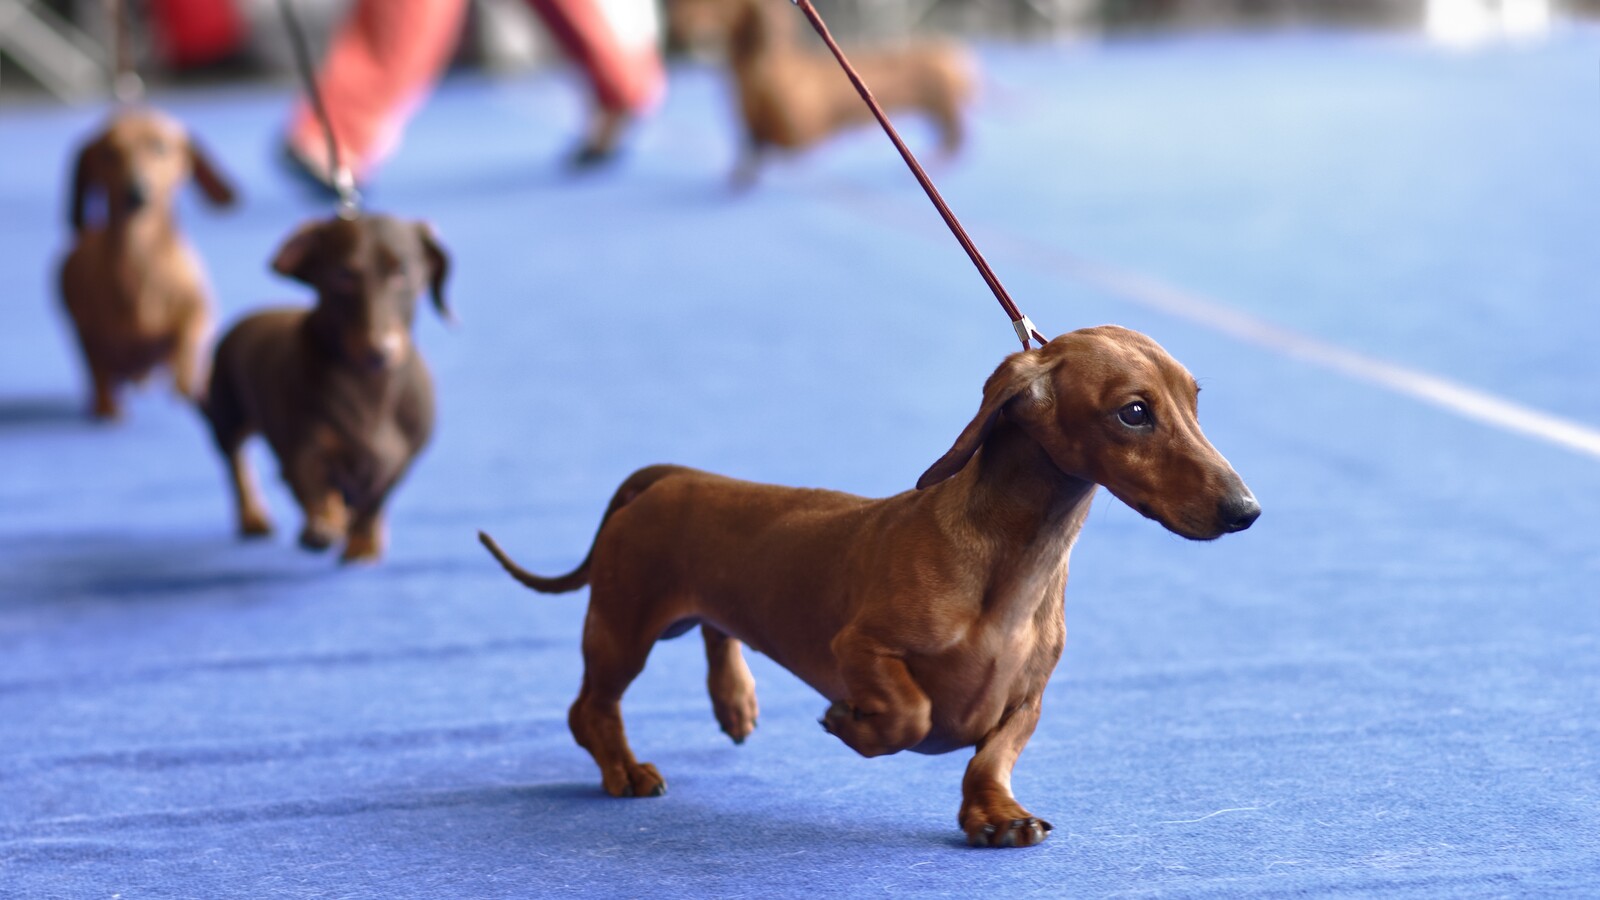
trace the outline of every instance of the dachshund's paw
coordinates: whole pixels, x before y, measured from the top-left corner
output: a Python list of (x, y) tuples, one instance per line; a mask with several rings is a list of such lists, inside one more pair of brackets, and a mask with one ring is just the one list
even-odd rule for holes
[(842, 736), (848, 727), (862, 718), (862, 713), (844, 701), (836, 701), (828, 709), (819, 721), (824, 730), (835, 736)]
[(927, 737), (931, 726), (925, 709), (921, 714), (894, 709), (876, 710), (864, 709), (844, 701), (835, 701), (819, 721), (823, 729), (860, 755), (868, 758), (893, 754), (915, 747)]
[(621, 798), (644, 798), (665, 796), (667, 789), (665, 780), (651, 762), (624, 767), (616, 767), (604, 773), (604, 788), (611, 796)]
[(299, 546), (309, 551), (320, 552), (329, 549), (340, 536), (332, 527), (325, 523), (317, 522), (307, 522), (300, 533), (298, 540)]
[(345, 564), (375, 562), (382, 556), (385, 544), (384, 531), (381, 523), (368, 523), (364, 525), (358, 523), (356, 527), (350, 529), (340, 561)]
[(754, 682), (747, 671), (741, 666), (736, 670), (726, 667), (715, 668), (708, 683), (715, 717), (721, 728), (736, 744), (742, 744), (756, 727), (759, 713)]
[(755, 729), (758, 718), (758, 706), (754, 693), (746, 693), (731, 701), (725, 702), (719, 698), (713, 698), (714, 712), (722, 731), (730, 737), (735, 744), (742, 744)]
[(920, 739), (906, 729), (904, 720), (897, 717), (867, 712), (844, 701), (838, 701), (831, 705), (819, 722), (823, 729), (862, 756), (873, 757), (894, 753), (912, 746)]
[(248, 539), (270, 536), (274, 528), (267, 516), (259, 511), (248, 511), (240, 516), (238, 529), (240, 537)]
[(342, 564), (374, 563), (380, 560), (382, 553), (382, 545), (374, 540), (351, 536), (340, 558)]
[(1017, 818), (989, 820), (981, 816), (974, 815), (968, 818), (964, 827), (968, 845), (975, 847), (1026, 847), (1042, 843), (1053, 828), (1049, 822), (1027, 815)]

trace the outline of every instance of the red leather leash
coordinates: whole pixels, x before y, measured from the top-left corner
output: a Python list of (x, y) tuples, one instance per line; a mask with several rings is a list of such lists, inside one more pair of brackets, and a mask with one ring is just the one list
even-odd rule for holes
[(1022, 313), (908, 147), (903, 141), (868, 87), (847, 59), (810, 0), (791, 0), (805, 15), (825, 43), (896, 148), (949, 228), (976, 267), (1009, 318), (1024, 349), (1028, 349), (1030, 340), (1036, 340), (1041, 347), (1048, 341), (1035, 328), (1030, 319)]

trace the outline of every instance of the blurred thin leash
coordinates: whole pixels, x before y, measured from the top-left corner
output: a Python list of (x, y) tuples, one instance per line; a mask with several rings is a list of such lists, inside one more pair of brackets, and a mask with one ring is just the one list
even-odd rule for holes
[(342, 160), (332, 123), (316, 80), (305, 35), (290, 0), (279, 0), (279, 5), (294, 53), (297, 71), (325, 138), (333, 188), (338, 196), (338, 216), (343, 219), (356, 219), (360, 213), (360, 197), (355, 188), (353, 174)]
[(134, 62), (132, 44), (132, 31), (127, 8), (128, 0), (105, 0), (105, 9), (112, 26), (113, 59), (110, 77), (111, 92), (116, 102), (123, 105), (132, 105), (141, 102), (144, 96), (144, 82), (137, 72)]
[(805, 15), (829, 49), (898, 151), (947, 225), (978, 270), (1011, 321), (1024, 350), (1029, 348), (1031, 339), (1044, 346), (1047, 342), (1028, 317), (1021, 312), (913, 154), (901, 138), (867, 85), (849, 62), (810, 0), (791, 0)]

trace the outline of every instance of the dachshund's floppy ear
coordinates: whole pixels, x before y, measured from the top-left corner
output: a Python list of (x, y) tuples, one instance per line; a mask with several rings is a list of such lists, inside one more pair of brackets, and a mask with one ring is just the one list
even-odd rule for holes
[(188, 150), (193, 176), (204, 195), (213, 206), (222, 207), (230, 207), (235, 203), (236, 195), (233, 186), (212, 161), (209, 155), (191, 135), (187, 140)]
[(275, 255), (271, 267), (278, 273), (306, 283), (310, 285), (316, 245), (321, 238), (325, 223), (317, 220), (302, 225), (284, 242)]
[(75, 161), (69, 205), (69, 220), (74, 232), (81, 232), (86, 225), (87, 207), (91, 192), (103, 186), (100, 171), (106, 145), (106, 135), (101, 135), (86, 144), (80, 149)]
[(430, 224), (418, 221), (415, 226), (429, 266), (429, 283), (432, 300), (437, 312), (445, 322), (454, 322), (454, 315), (447, 303), (444, 292), (444, 285), (449, 273), (450, 259)]
[(774, 35), (774, 31), (783, 27), (784, 16), (766, 16), (761, 8), (755, 3), (738, 6), (733, 14), (733, 18), (727, 26), (729, 56), (734, 59), (749, 59), (769, 49), (776, 37), (786, 37), (782, 34)]
[(1045, 375), (1049, 368), (1040, 360), (1041, 349), (1019, 351), (1009, 356), (985, 383), (982, 402), (976, 414), (959, 435), (951, 448), (920, 477), (916, 486), (919, 490), (933, 486), (957, 474), (978, 450), (1008, 403), (1026, 393), (1049, 388)]

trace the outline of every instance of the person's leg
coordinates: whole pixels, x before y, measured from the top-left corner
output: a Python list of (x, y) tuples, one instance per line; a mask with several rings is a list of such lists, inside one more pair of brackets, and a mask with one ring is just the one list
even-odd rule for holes
[[(317, 78), (338, 141), (340, 156), (359, 182), (394, 149), (406, 122), (440, 76), (456, 47), (467, 0), (358, 0), (334, 38)], [(302, 97), (293, 110), (287, 148), (312, 176), (326, 182), (330, 167), (323, 133), (309, 102)]]
[(565, 52), (580, 67), (593, 91), (595, 106), (589, 134), (573, 160), (580, 164), (601, 162), (615, 153), (625, 126), (631, 119), (652, 109), (660, 101), (665, 89), (665, 75), (657, 46), (659, 25), (652, 0), (528, 0)]

